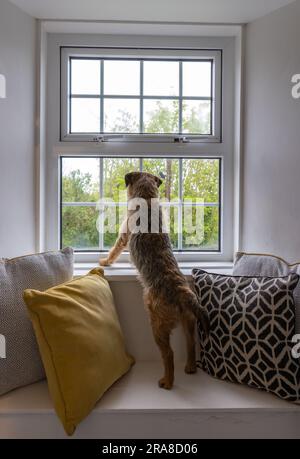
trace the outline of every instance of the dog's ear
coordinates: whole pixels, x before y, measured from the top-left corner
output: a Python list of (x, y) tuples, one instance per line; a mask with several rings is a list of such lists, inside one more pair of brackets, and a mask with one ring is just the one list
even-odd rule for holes
[(140, 177), (140, 172), (133, 172), (125, 175), (125, 183), (127, 188), (129, 185), (133, 185), (136, 180)]
[(158, 188), (162, 185), (163, 182), (162, 179), (156, 176), (154, 176), (155, 180), (157, 184)]

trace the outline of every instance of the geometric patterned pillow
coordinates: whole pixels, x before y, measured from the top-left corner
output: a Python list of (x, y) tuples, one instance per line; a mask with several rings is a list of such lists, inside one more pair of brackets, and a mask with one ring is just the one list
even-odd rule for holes
[(300, 401), (300, 364), (292, 357), (292, 350), (295, 345), (292, 341), (295, 331), (295, 308), (293, 296), (293, 292), (299, 281), (299, 276), (295, 273), (283, 278), (274, 278), (262, 277), (258, 278), (226, 276), (217, 274), (211, 274), (201, 270), (194, 270), (193, 275), (197, 294), (202, 307), (207, 310), (210, 322), (210, 335), (206, 339), (199, 326), (199, 333), (201, 348), (199, 366), (210, 375), (220, 379), (251, 386), (274, 394), (287, 401)]

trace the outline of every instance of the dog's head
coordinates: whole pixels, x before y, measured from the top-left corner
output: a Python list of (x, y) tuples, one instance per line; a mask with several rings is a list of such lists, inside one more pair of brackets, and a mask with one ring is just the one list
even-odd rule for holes
[(163, 182), (160, 178), (152, 174), (144, 172), (134, 172), (128, 173), (125, 177), (125, 182), (127, 189), (129, 199), (133, 197), (138, 197), (149, 198), (158, 196), (158, 189)]

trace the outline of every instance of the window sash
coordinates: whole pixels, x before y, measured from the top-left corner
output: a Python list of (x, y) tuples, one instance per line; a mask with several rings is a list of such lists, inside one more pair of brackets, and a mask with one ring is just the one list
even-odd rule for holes
[[(61, 141), (88, 142), (183, 142), (209, 143), (221, 141), (222, 97), (222, 50), (180, 49), (181, 50), (163, 49), (138, 49), (132, 48), (128, 49), (114, 48), (61, 48)], [(207, 134), (187, 134), (179, 132), (174, 134), (149, 134), (143, 133), (143, 105), (144, 100), (178, 100), (180, 106), (179, 113), (179, 131), (182, 131), (182, 101), (187, 100), (206, 100), (211, 102), (211, 132)], [(104, 95), (103, 62), (110, 59), (117, 60), (133, 60), (141, 62), (141, 81), (140, 94), (136, 96), (117, 95)], [(143, 91), (143, 62), (148, 60), (155, 61), (175, 61), (179, 63), (179, 75), (180, 87), (178, 96), (144, 96)], [(104, 112), (103, 111), (104, 99), (117, 99), (140, 100), (140, 133), (103, 133), (103, 127)], [(71, 59), (96, 59), (101, 61), (101, 88), (100, 95), (74, 95), (70, 93), (71, 84), (70, 63)], [(191, 97), (183, 96), (182, 85), (182, 62), (201, 61), (212, 62), (212, 72), (211, 97)], [(72, 99), (91, 98), (100, 99), (100, 133), (71, 133), (71, 113), (70, 108)]]
[[(177, 219), (178, 217), (177, 226), (178, 230), (177, 237), (177, 248), (173, 250), (175, 254), (184, 253), (213, 254), (221, 254), (223, 241), (222, 233), (223, 229), (223, 198), (222, 194), (223, 186), (223, 161), (221, 157), (206, 157), (201, 156), (197, 157), (169, 157), (166, 159), (174, 160), (178, 161), (179, 172), (178, 183), (178, 199), (173, 201), (161, 203), (162, 207), (178, 208)], [(183, 194), (183, 160), (217, 160), (219, 163), (219, 178), (218, 176), (219, 193), (218, 202), (207, 202), (195, 203), (185, 202)], [(213, 208), (218, 208), (218, 249), (212, 249), (202, 250), (183, 248), (183, 208), (192, 206), (196, 207)], [(59, 237), (61, 250), (63, 247), (63, 208), (90, 207), (98, 207), (98, 202), (64, 202), (62, 199), (63, 169), (62, 164), (64, 159), (69, 159), (73, 156), (60, 156), (60, 226), (60, 233)], [(108, 157), (92, 156), (99, 159), (99, 196), (101, 201), (101, 205), (118, 208), (119, 207), (127, 207), (127, 202), (121, 202), (105, 201), (104, 190), (104, 159), (122, 158), (119, 156)], [(104, 246), (104, 233), (102, 230), (99, 234), (99, 246), (97, 251), (101, 253), (107, 253), (108, 249)], [(139, 170), (144, 172), (144, 161), (151, 158), (143, 157), (138, 158), (130, 157), (139, 160)], [(76, 253), (94, 253), (96, 249), (82, 249), (76, 248)], [(87, 156), (77, 156), (72, 158), (82, 159), (87, 158)], [(100, 225), (103, 231), (104, 220), (100, 219)], [(157, 156), (152, 158), (159, 159), (165, 159), (167, 158)]]

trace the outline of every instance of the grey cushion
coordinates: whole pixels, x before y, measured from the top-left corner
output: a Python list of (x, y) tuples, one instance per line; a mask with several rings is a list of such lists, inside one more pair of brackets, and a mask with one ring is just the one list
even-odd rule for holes
[[(281, 258), (272, 255), (256, 254), (238, 252), (240, 253), (237, 253), (233, 273), (234, 276), (265, 276), (278, 277), (287, 276), (292, 273), (300, 274), (300, 263), (289, 264)], [(295, 305), (296, 309), (296, 333), (300, 335), (300, 285), (299, 283), (294, 292)]]
[(54, 286), (72, 279), (73, 273), (73, 250), (68, 248), (58, 252), (52, 252), (11, 259), (0, 259), (0, 335), (4, 335), (6, 342), (6, 359), (0, 359), (0, 395), (22, 386), (44, 379), (45, 375), (37, 344), (33, 330), (23, 298), (23, 291), (29, 288), (43, 291)]

